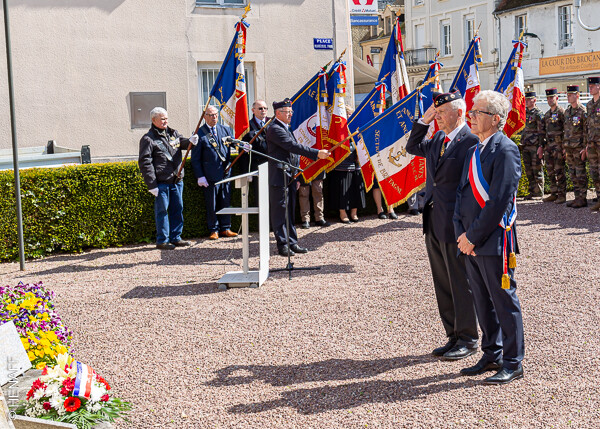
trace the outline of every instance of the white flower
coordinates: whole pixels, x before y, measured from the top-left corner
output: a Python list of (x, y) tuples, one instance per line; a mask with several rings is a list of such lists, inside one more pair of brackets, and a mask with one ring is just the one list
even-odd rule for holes
[(49, 401), (52, 407), (56, 409), (63, 405), (64, 401), (64, 397), (59, 393), (52, 395), (49, 399)]
[(104, 385), (94, 381), (92, 384), (91, 388), (90, 397), (90, 401), (94, 403), (99, 402), (101, 398), (106, 392), (106, 388), (105, 390)]
[(34, 400), (38, 400), (45, 396), (46, 396), (45, 390), (47, 390), (43, 388), (42, 388), (35, 390), (33, 397)]
[(102, 408), (102, 404), (101, 403), (97, 403), (95, 404), (91, 407), (91, 411), (93, 412), (97, 412)]

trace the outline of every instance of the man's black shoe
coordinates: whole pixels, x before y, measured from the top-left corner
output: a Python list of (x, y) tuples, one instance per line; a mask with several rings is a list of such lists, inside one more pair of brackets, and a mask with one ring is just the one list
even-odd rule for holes
[(190, 242), (181, 240), (177, 241), (171, 242), (171, 244), (177, 247), (185, 247), (190, 245)]
[(290, 247), (293, 252), (298, 253), (305, 254), (303, 253), (308, 253), (308, 249), (304, 247), (302, 247), (297, 244), (292, 244)]
[(175, 249), (176, 246), (170, 243), (159, 243), (161, 244), (156, 244), (156, 248), (163, 250), (171, 250)]
[(388, 217), (391, 219), (397, 220), (399, 218), (397, 214), (396, 213), (392, 211), (393, 212), (388, 213)]
[(443, 356), (443, 355), (454, 347), (457, 341), (453, 339), (449, 339), (447, 343), (443, 346), (437, 348), (432, 351), (432, 355), (437, 356)]
[(442, 356), (444, 360), (459, 360), (467, 357), (472, 355), (476, 353), (478, 349), (477, 347), (468, 347), (464, 345), (456, 345)]
[(310, 227), (310, 223), (308, 221), (301, 223), (301, 228), (305, 229), (309, 229)]
[(482, 374), (488, 371), (492, 371), (497, 370), (502, 368), (503, 361), (500, 359), (499, 361), (493, 362), (488, 361), (484, 356), (473, 366), (461, 369), (460, 372), (462, 375), (469, 376), (473, 376)]
[(318, 226), (323, 227), (327, 227), (331, 224), (324, 219), (322, 219), (317, 221), (316, 220), (315, 225)]
[(383, 211), (378, 214), (379, 219), (386, 219), (388, 218), (385, 212), (384, 213)]
[(419, 215), (419, 211), (416, 209), (409, 209), (407, 213), (414, 216)]
[(483, 380), (484, 384), (494, 385), (495, 384), (507, 384), (514, 380), (523, 378), (523, 370), (522, 366), (517, 369), (513, 370), (504, 368), (499, 371), (494, 375)]
[(284, 246), (278, 249), (278, 251), (279, 255), (287, 257), (288, 256), (293, 256), (295, 255), (294, 251), (290, 250), (285, 244)]

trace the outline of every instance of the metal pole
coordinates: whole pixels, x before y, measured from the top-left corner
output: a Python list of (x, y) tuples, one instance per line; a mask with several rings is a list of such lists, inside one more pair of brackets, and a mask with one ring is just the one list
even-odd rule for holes
[(332, 0), (332, 16), (333, 38), (333, 54), (334, 62), (337, 57), (337, 34), (336, 19), (335, 14), (336, 16), (336, 12), (335, 1), (337, 0)]
[(4, 23), (7, 63), (9, 94), (9, 98), (11, 122), (12, 145), (13, 155), (13, 166), (15, 181), (15, 192), (17, 221), (19, 245), (19, 254), (20, 270), (24, 272), (25, 268), (24, 240), (23, 235), (22, 210), (21, 204), (20, 181), (19, 167), (18, 160), (18, 148), (16, 130), (13, 81), (9, 23), (9, 14), (7, 0), (3, 0)]

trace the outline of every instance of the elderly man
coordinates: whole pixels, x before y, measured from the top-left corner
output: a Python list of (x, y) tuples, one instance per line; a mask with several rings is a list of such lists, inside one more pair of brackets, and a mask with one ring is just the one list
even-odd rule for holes
[(226, 214), (217, 215), (216, 212), (224, 208), (230, 207), (230, 200), (231, 190), (229, 182), (222, 184), (216, 184), (230, 175), (224, 172), (230, 163), (230, 148), (224, 144), (223, 139), (232, 136), (232, 132), (229, 127), (218, 124), (218, 111), (216, 107), (210, 105), (206, 110), (204, 117), (205, 124), (198, 130), (199, 144), (193, 148), (191, 158), (192, 166), (197, 179), (198, 186), (203, 187), (204, 191), (206, 210), (206, 217), (209, 233), (209, 239), (216, 240), (220, 237), (234, 237), (238, 234), (231, 231), (231, 216)]
[(168, 115), (166, 110), (160, 107), (155, 107), (151, 112), (151, 118), (152, 124), (149, 130), (140, 140), (139, 155), (139, 168), (150, 193), (155, 196), (155, 219), (157, 234), (156, 247), (165, 250), (171, 250), (179, 246), (188, 246), (188, 242), (181, 240), (181, 235), (183, 228), (183, 201), (182, 197), (183, 185), (183, 169), (179, 178), (177, 174), (182, 162), (181, 150), (187, 149), (189, 144), (196, 145), (199, 139), (195, 134), (188, 139), (184, 138), (178, 131), (168, 127)]
[[(432, 354), (448, 360), (458, 360), (476, 353), (478, 343), (477, 320), (471, 291), (466, 278), (464, 260), (458, 257), (458, 251), (454, 233), (453, 217), (456, 192), (461, 175), (464, 161), (469, 148), (478, 143), (477, 137), (472, 134), (465, 122), (466, 104), (459, 91), (449, 93), (434, 93), (434, 102), (419, 121), (414, 123), (406, 148), (409, 153), (426, 158), (427, 177), (423, 215), (423, 231), (432, 274), (439, 312), (448, 340), (446, 345), (434, 349)], [(430, 140), (425, 137), (434, 118), (441, 129)]]
[[(284, 174), (290, 178), (295, 175), (295, 171), (285, 171), (281, 163), (269, 160), (269, 173), (271, 226), (275, 236), (279, 254), (283, 256), (292, 256), (296, 253), (307, 253), (308, 249), (298, 245), (297, 235), (294, 223), (296, 193), (300, 182), (290, 180), (287, 204), (289, 220), (289, 231), (287, 230), (285, 216), (285, 187)], [(328, 158), (328, 150), (318, 150), (298, 144), (289, 127), (293, 112), (291, 102), (288, 98), (280, 102), (273, 102), (276, 118), (269, 127), (266, 136), (268, 155), (297, 167), (299, 163), (299, 154), (314, 160)], [(286, 243), (289, 236), (289, 247)]]
[[(267, 154), (266, 137), (266, 130), (261, 130), (268, 120), (267, 116), (268, 112), (268, 108), (264, 100), (256, 100), (252, 105), (252, 109), (253, 116), (249, 122), (250, 127), (248, 132), (241, 140), (249, 142), (256, 136), (252, 145), (252, 150), (263, 154)], [(239, 156), (243, 157), (240, 161), (244, 172), (257, 171), (259, 165), (267, 161), (267, 159), (259, 154), (244, 152)], [(253, 178), (253, 198), (249, 205), (253, 206), (258, 206), (258, 182), (257, 178)]]
[(491, 370), (498, 370), (496, 374), (483, 380), (485, 384), (504, 384), (523, 377), (524, 338), (522, 316), (514, 279), (515, 257), (518, 248), (514, 220), (516, 216), (516, 194), (521, 174), (521, 162), (518, 147), (501, 132), (512, 106), (505, 96), (494, 91), (482, 91), (474, 99), (474, 105), (470, 113), (472, 130), (482, 142), (470, 149), (466, 157), (457, 194), (454, 216), (455, 233), (459, 250), (464, 254), (467, 277), (472, 290), (477, 314), (482, 333), (482, 346), (483, 356), (476, 365), (461, 370), (462, 375), (479, 375)]

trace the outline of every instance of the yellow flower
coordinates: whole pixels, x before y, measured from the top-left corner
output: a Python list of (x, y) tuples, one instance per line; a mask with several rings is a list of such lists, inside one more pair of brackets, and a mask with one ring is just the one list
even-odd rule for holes
[(54, 343), (58, 342), (58, 338), (55, 332), (53, 331), (49, 331), (45, 333), (47, 339)]
[[(50, 347), (51, 345), (50, 341), (46, 338), (44, 337), (40, 340), (39, 344), (41, 345), (45, 348)], [(42, 332), (40, 332), (40, 336), (42, 336)]]
[(39, 349), (38, 347), (35, 352), (37, 356), (40, 356), (38, 357), (43, 358), (45, 354), (43, 349)]
[(29, 350), (30, 346), (29, 341), (25, 338), (21, 338), (21, 341), (25, 350)]
[(16, 313), (18, 308), (19, 307), (15, 304), (13, 303), (6, 305), (6, 309), (11, 312)]
[(42, 315), (42, 320), (45, 321), (50, 321), (50, 318), (48, 313), (46, 312), (45, 311)]
[(46, 363), (44, 362), (40, 362), (36, 365), (36, 369), (40, 370), (46, 367)]
[(68, 351), (66, 347), (62, 344), (58, 344), (56, 347), (56, 352), (60, 355), (66, 354)]

